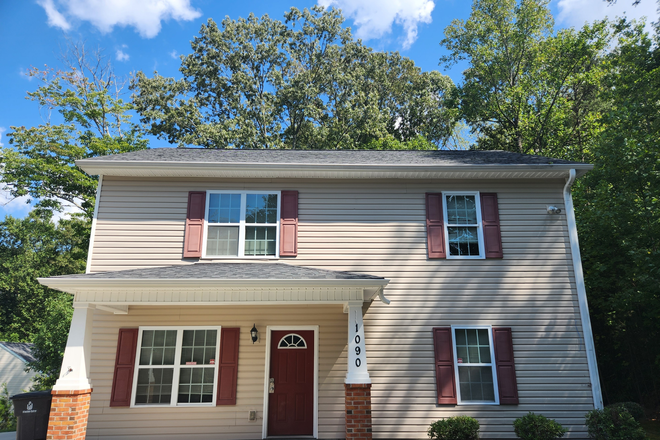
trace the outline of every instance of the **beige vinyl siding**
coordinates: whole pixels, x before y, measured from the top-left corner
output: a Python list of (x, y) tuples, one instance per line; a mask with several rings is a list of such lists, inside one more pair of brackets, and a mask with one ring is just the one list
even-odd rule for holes
[[(288, 326), (319, 325), (319, 437), (324, 438), (342, 438), (344, 428), (344, 391), (343, 382), (346, 372), (346, 351), (347, 327), (341, 305), (328, 306), (210, 306), (200, 307), (152, 306), (133, 306), (128, 315), (114, 315), (96, 310), (94, 317), (91, 368), (91, 378), (93, 389), (87, 435), (87, 439), (116, 439), (129, 440), (133, 438), (185, 439), (261, 439), (263, 416), (266, 341), (267, 326), (284, 325)], [(236, 406), (160, 407), (110, 408), (109, 404), (119, 328), (136, 328), (140, 326), (187, 326), (205, 326), (240, 327), (239, 362), (237, 389), (237, 402)], [(254, 323), (259, 330), (261, 339), (253, 345), (250, 336), (250, 329)], [(247, 421), (251, 410), (257, 411), (257, 421)]]
[(6, 383), (9, 396), (12, 396), (29, 390), (32, 385), (32, 380), (36, 373), (34, 372), (25, 372), (26, 363), (2, 347), (0, 347), (0, 390), (2, 389), (2, 385)]
[[(384, 292), (393, 304), (372, 303), (365, 315), (366, 348), (372, 382), (373, 438), (426, 438), (426, 429), (433, 419), (462, 414), (478, 417), (483, 438), (513, 438), (512, 420), (531, 411), (555, 418), (570, 430), (566, 438), (586, 438), (583, 416), (593, 405), (576, 292), (565, 215), (547, 215), (547, 204), (563, 208), (562, 181), (418, 181), (270, 180), (242, 182), (217, 180), (153, 179), (104, 178), (92, 259), (92, 272), (192, 263), (181, 258), (188, 191), (223, 189), (276, 190), (299, 189), (299, 216), (298, 257), (277, 259), (284, 263), (380, 275), (392, 280)], [(455, 324), (487, 325), (512, 327), (520, 402), (518, 406), (437, 406), (431, 328)], [(426, 247), (425, 192), (462, 191), (496, 192), (498, 196), (504, 258), (500, 260), (428, 260)], [(339, 425), (320, 431), (321, 438), (343, 438), (343, 388), (332, 389), (336, 402), (319, 410), (319, 418)], [(343, 379), (346, 359), (341, 357), (321, 359), (336, 364), (328, 367)], [(127, 318), (108, 316), (109, 320), (134, 319), (133, 306)], [(263, 389), (263, 376), (256, 377), (254, 387)], [(253, 432), (247, 422), (241, 422), (241, 432)], [(154, 414), (171, 421), (172, 411)]]

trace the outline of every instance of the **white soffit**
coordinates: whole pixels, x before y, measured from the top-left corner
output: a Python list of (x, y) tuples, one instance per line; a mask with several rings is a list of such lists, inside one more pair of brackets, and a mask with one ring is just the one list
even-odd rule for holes
[(296, 164), (277, 164), (184, 162), (132, 161), (114, 161), (88, 159), (78, 164), (87, 174), (94, 175), (138, 177), (171, 177), (228, 178), (304, 178), (327, 179), (503, 179), (542, 179), (565, 178), (569, 169), (575, 169), (579, 178), (594, 167), (590, 164), (527, 164), (505, 165), (498, 164), (478, 165), (387, 165), (365, 164), (342, 165)]

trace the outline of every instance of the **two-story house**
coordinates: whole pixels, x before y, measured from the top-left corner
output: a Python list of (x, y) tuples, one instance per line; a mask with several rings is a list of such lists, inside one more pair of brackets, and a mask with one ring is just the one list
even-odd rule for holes
[(321, 439), (424, 438), (432, 420), (467, 414), (479, 420), (482, 438), (514, 438), (512, 421), (531, 411), (557, 420), (569, 430), (567, 438), (587, 438), (584, 413), (602, 404), (570, 190), (574, 180), (592, 168), (586, 164), (498, 151), (324, 151), (179, 149), (163, 148), (77, 161), (82, 170), (100, 177), (86, 274), (41, 279), (42, 284), (73, 294), (75, 308), (60, 377), (54, 389), (49, 432), (50, 438), (127, 439), (254, 439), (298, 436)]

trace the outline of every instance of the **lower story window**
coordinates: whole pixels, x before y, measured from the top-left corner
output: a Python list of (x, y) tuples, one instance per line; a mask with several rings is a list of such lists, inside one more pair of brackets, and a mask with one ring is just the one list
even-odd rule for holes
[(490, 327), (452, 327), (454, 351), (454, 361), (458, 383), (458, 403), (499, 403), (496, 380), (495, 357), (493, 349), (492, 333)]
[(200, 404), (215, 405), (218, 372), (216, 360), (219, 351), (220, 327), (142, 327), (139, 334), (133, 393), (135, 406), (147, 405), (172, 406), (192, 404)]

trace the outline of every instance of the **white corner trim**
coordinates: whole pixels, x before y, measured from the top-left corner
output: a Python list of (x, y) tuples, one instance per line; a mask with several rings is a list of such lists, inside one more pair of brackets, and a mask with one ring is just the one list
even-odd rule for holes
[(86, 273), (90, 273), (91, 267), (92, 256), (94, 240), (99, 206), (100, 197), (103, 180), (103, 174), (99, 175), (99, 179), (97, 187), (95, 203), (94, 211), (91, 228), (90, 237), (86, 267)]
[(586, 352), (593, 399), (595, 409), (603, 409), (603, 403), (594, 342), (589, 312), (584, 278), (581, 260), (576, 222), (571, 191), (571, 187), (576, 178), (576, 169), (570, 169), (567, 181), (563, 191), (573, 265), (581, 320)]
[(262, 436), (263, 440), (267, 438), (268, 418), (268, 406), (269, 394), (268, 390), (270, 370), (271, 342), (271, 335), (273, 330), (310, 330), (314, 331), (314, 368), (313, 427), (313, 438), (318, 439), (318, 396), (319, 366), (319, 325), (294, 325), (290, 326), (282, 325), (267, 326), (265, 358), (264, 389)]

